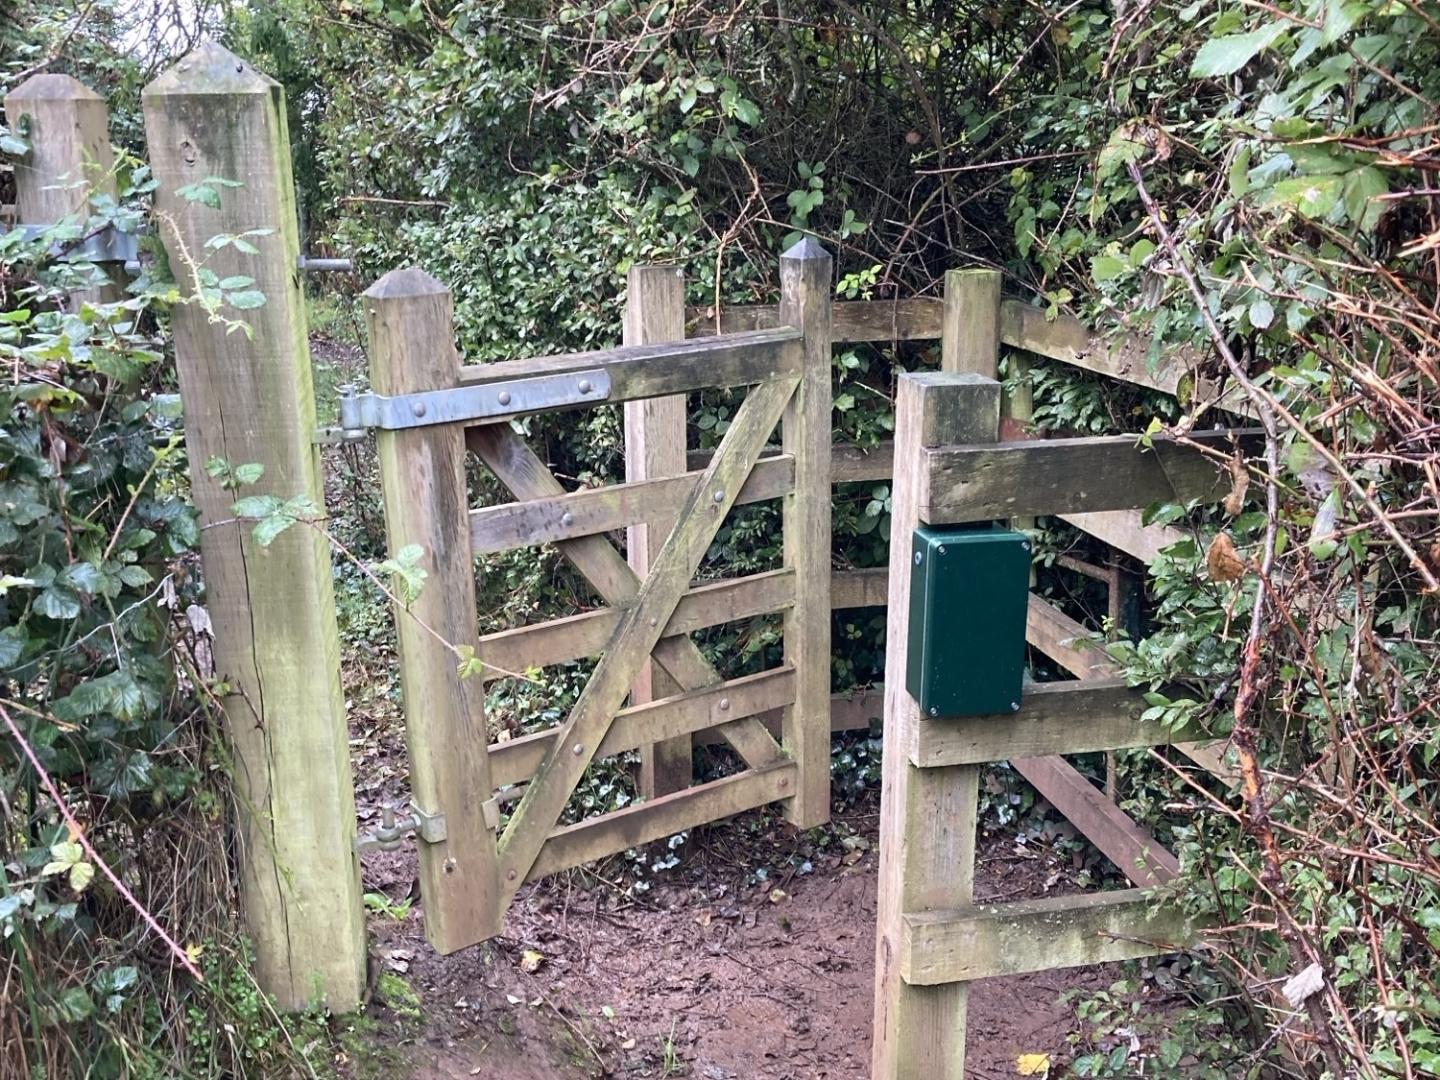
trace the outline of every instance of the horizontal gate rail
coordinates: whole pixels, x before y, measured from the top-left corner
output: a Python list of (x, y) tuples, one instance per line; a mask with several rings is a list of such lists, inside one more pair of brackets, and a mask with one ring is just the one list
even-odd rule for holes
[[(522, 673), (528, 670), (558, 664), (604, 653), (628, 611), (628, 606), (612, 607), (486, 635), (480, 639), (486, 682)], [(668, 639), (724, 623), (782, 611), (794, 603), (794, 572), (777, 570), (740, 578), (693, 585), (681, 598), (660, 634)]]
[[(795, 670), (787, 666), (632, 706), (617, 712), (595, 755), (598, 759), (631, 750), (647, 743), (713, 728), (732, 720), (759, 715), (792, 703), (795, 695)], [(554, 728), (493, 744), (490, 750), (492, 782), (497, 789), (527, 781), (533, 776), (558, 737)]]
[(935, 985), (1140, 958), (1176, 951), (1194, 942), (1195, 934), (1180, 911), (1172, 905), (1158, 905), (1143, 888), (1074, 896), (1052, 897), (906, 915), (900, 938), (899, 966), (902, 977), (912, 986)]
[(793, 761), (780, 761), (770, 766), (719, 779), (571, 825), (558, 828), (547, 837), (524, 880), (529, 881), (739, 813), (794, 797), (800, 771)]
[(1141, 720), (1145, 702), (1120, 679), (1108, 679), (1089, 683), (1069, 682), (1036, 684), (1025, 688), (1019, 711), (997, 716), (974, 716), (950, 718), (943, 723), (923, 723), (915, 733), (909, 753), (913, 764), (923, 767), (975, 764), (1045, 755), (1067, 755), (1164, 744), (1195, 737), (1199, 732), (1170, 729), (1158, 720)]
[(1157, 435), (1142, 451), (1135, 436), (1088, 437), (1030, 441), (981, 446), (950, 446), (923, 450), (920, 464), (919, 510), (922, 521), (955, 523), (1017, 516), (1141, 509), (1155, 502), (1219, 501), (1229, 489), (1231, 479), (1223, 459), (1235, 450), (1252, 454), (1264, 437), (1258, 430), (1195, 432), (1189, 439), (1221, 455), (1221, 459), (1205, 454), (1195, 446)]
[[(693, 491), (701, 475), (699, 470), (681, 475), (575, 491), (553, 496), (491, 506), (470, 510), (472, 549), (478, 556), (622, 529), (633, 524), (673, 515)], [(794, 489), (795, 464), (793, 456), (779, 454), (762, 459), (746, 480), (735, 502), (739, 506), (781, 497)]]
[(506, 361), (462, 367), (457, 382), (464, 389), (539, 377), (591, 371), (603, 371), (609, 380), (608, 403), (636, 400), (707, 389), (754, 385), (779, 377), (799, 374), (801, 362), (795, 346), (802, 338), (802, 331), (787, 326), (759, 331), (655, 345), (624, 346), (608, 350)]
[[(889, 301), (844, 301), (833, 304), (833, 342), (879, 342), (936, 339), (941, 336), (944, 303), (937, 298), (908, 298)], [(714, 335), (718, 332), (723, 334), (770, 329), (781, 325), (779, 309), (777, 305), (733, 305), (724, 308), (717, 314), (713, 307), (691, 307), (685, 312), (691, 336), (698, 339)]]

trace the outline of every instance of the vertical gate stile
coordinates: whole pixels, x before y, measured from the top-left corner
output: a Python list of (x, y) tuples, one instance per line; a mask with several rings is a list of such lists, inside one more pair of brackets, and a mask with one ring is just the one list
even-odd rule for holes
[[(686, 398), (683, 394), (625, 402), (624, 419), (626, 481), (632, 482), (682, 474), (686, 471)], [(634, 266), (628, 272), (622, 343), (628, 346), (683, 341), (685, 332), (684, 277), (678, 268), (663, 266)], [(691, 738), (687, 735), (642, 747), (639, 786), (642, 797), (649, 799), (688, 787), (692, 778)], [(627, 561), (641, 579), (646, 576), (653, 556), (675, 525), (673, 516), (632, 524), (627, 530)], [(631, 689), (631, 704), (641, 704), (683, 689), (653, 660), (644, 666)]]
[(876, 986), (872, 1073), (875, 1080), (963, 1080), (968, 983), (911, 986), (900, 975), (902, 923), (907, 913), (964, 906), (972, 901), (980, 765), (921, 768), (911, 763), (910, 751), (923, 721), (916, 702), (906, 689), (911, 568), (909, 538), (920, 523), (917, 499), (921, 479), (910, 464), (919, 460), (922, 447), (995, 441), (999, 430), (1000, 386), (993, 378), (998, 350), (998, 274), (990, 271), (952, 271), (947, 277), (941, 375), (902, 375), (898, 386), (886, 653), (884, 739), (877, 923)]
[[(448, 953), (498, 934), (502, 919), (494, 828), (486, 813), (493, 809), (482, 677), (461, 678), (455, 646), (474, 647), (478, 639), (475, 576), (468, 519), (464, 429), (457, 423), (378, 432), (377, 447), (390, 555), (419, 544), (427, 577), (418, 596), (396, 616), (413, 797), (418, 811), (443, 815), (445, 836), (419, 843), (421, 881), (427, 936), (438, 952)], [(371, 349), (371, 380), (376, 393), (394, 395), (455, 387), (460, 364), (453, 342), (453, 306), (449, 290), (421, 270), (409, 269), (389, 273), (363, 294)]]
[(783, 500), (783, 548), (785, 565), (795, 574), (795, 601), (784, 617), (785, 660), (796, 668), (796, 700), (782, 711), (782, 745), (799, 767), (798, 791), (785, 807), (786, 818), (799, 829), (825, 824), (830, 815), (831, 566), (832, 352), (832, 257), (817, 241), (806, 237), (782, 255), (780, 323), (802, 329), (803, 379), (783, 418), (783, 449), (795, 459), (795, 487)]

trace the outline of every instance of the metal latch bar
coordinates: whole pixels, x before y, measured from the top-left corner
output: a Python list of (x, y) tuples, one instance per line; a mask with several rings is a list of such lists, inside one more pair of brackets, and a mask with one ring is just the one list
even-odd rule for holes
[(604, 401), (611, 395), (610, 374), (602, 368), (577, 372), (392, 396), (370, 393), (356, 393), (353, 386), (340, 387), (339, 409), (340, 427), (346, 438), (358, 437), (368, 429), (401, 430), (450, 423), (491, 420)]

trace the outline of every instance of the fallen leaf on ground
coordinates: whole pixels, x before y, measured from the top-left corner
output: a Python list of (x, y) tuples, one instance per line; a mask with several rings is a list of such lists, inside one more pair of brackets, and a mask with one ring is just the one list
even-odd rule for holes
[(1019, 1075), (1046, 1077), (1049, 1073), (1050, 1058), (1047, 1053), (1020, 1054), (1016, 1060), (1016, 1068)]
[(532, 974), (538, 971), (544, 960), (543, 954), (535, 950), (527, 950), (523, 952), (519, 965), (522, 971)]

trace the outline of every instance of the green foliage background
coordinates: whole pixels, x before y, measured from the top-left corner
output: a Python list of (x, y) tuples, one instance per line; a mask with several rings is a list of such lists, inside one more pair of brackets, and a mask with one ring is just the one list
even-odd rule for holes
[[(996, 4), (853, 0), (565, 3), (560, 0), (251, 0), (216, 12), (212, 28), (285, 86), (310, 246), (356, 257), (358, 284), (405, 262), (426, 266), (454, 290), (461, 347), (473, 362), (615, 344), (626, 269), (639, 261), (680, 264), (696, 305), (774, 300), (778, 251), (806, 231), (835, 251), (843, 297), (934, 294), (940, 273), (960, 264), (1002, 267), (1010, 295), (1154, 341), (1153, 352), (1193, 347), (1196, 387), (1250, 380), (1278, 427), (1275, 470), (1253, 462), (1249, 500), (1225, 511), (1156, 506), (1150, 514), (1190, 536), (1150, 567), (1142, 640), (1107, 627), (1112, 651), (1170, 722), (1196, 718), (1229, 735), (1243, 690), (1238, 744), (1265, 768), (1262, 790), (1242, 804), (1216, 783), (1199, 793), (1145, 754), (1123, 756), (1123, 802), (1183, 855), (1185, 903), (1229, 928), (1215, 942), (1240, 1004), (1198, 984), (1193, 1056), (1148, 1062), (1147, 1076), (1296, 1074), (1440, 1075), (1440, 839), (1435, 832), (1435, 443), (1436, 265), (1440, 9), (1430, 0), (1283, 0), (1279, 3)], [(76, 797), (123, 805), (126, 828), (203, 796), (213, 760), (202, 711), (172, 678), (160, 627), (116, 617), (185, 554), (180, 463), (122, 451), (167, 430), (152, 406), (163, 386), (164, 336), (146, 301), (79, 325), (58, 314), (38, 257), (6, 246), (0, 349), (17, 364), (4, 482), (19, 491), (1, 573), (34, 582), (4, 595), (7, 694), (69, 727), (49, 742)], [(26, 0), (25, 18), (0, 26), (0, 71), (10, 75), (47, 59), (100, 85), (116, 107), (116, 141), (140, 151), (134, 101), (148, 71), (113, 54), (114, 16), (102, 2), (82, 33), (70, 33), (80, 11), (56, 0)], [(1009, 385), (1033, 391), (1040, 430), (1094, 434), (1213, 422), (1202, 394), (1169, 399), (1032, 358), (1006, 367)], [(933, 351), (870, 348), (836, 352), (837, 438), (868, 445), (889, 437), (895, 373), (934, 362)], [(487, 565), (481, 613), (492, 627), (560, 612), (589, 597), (551, 554)], [(599, 410), (584, 425), (537, 420), (531, 433), (560, 473), (588, 483), (620, 472), (619, 418)], [(883, 564), (890, 492), (867, 485), (836, 493), (836, 565)], [(1100, 630), (1102, 595), (1052, 562), (1060, 552), (1103, 558), (1096, 545), (1058, 523), (1042, 522), (1040, 589)], [(27, 908), (24, 933), (93, 942), (102, 905), (51, 874), (36, 896), (72, 913)], [(858, 611), (836, 621), (835, 686), (870, 682), (881, 669), (879, 617)], [(573, 699), (585, 672), (578, 667), (493, 696), (494, 716), (513, 731)], [(763, 508), (723, 530), (707, 568), (762, 569), (775, 555)], [(744, 670), (776, 647), (773, 627), (717, 632), (704, 644)], [(1273, 985), (1314, 961), (1328, 978), (1297, 1020), (1276, 1011)], [(848, 791), (874, 781), (874, 740), (837, 745), (838, 777)], [(1002, 769), (987, 787), (987, 821), (996, 828), (1033, 797)], [(113, 959), (64, 982), (47, 1009), (78, 984), (94, 1007), (132, 964)], [(713, 446), (734, 404), (711, 396), (694, 403), (693, 447)], [(1209, 577), (1204, 556), (1222, 531), (1250, 569), (1235, 582)], [(372, 508), (357, 507), (348, 541), (366, 558), (380, 555)], [(48, 863), (51, 819), (6, 826)], [(54, 462), (55, 426), (106, 452)], [(127, 632), (98, 655), (68, 647), (111, 622)], [(144, 512), (115, 517), (156, 460)], [(1086, 1075), (1123, 1075), (1134, 1063), (1094, 1056)], [(1137, 174), (1155, 199), (1175, 252), (1141, 202)], [(66, 539), (82, 520), (105, 540), (97, 551)], [(1252, 1037), (1253, 1055), (1217, 1037), (1226, 1026)], [(6, 785), (30, 782), (7, 761)], [(188, 751), (163, 752), (180, 731)]]

